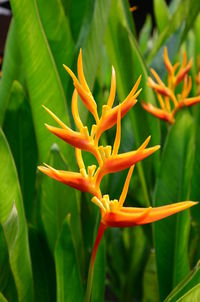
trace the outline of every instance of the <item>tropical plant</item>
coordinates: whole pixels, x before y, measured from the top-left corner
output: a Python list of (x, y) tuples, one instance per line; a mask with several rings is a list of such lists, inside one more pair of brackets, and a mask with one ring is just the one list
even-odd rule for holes
[[(141, 208), (158, 207), (174, 207), (174, 202), (189, 200), (199, 201), (200, 192), (199, 182), (200, 174), (200, 143), (199, 132), (200, 118), (199, 103), (189, 108), (185, 106), (177, 111), (173, 125), (166, 123), (145, 111), (140, 104), (144, 101), (156, 107), (157, 101), (152, 88), (148, 86), (149, 69), (155, 70), (154, 75), (164, 83), (167, 77), (163, 56), (164, 48), (169, 52), (165, 56), (171, 65), (181, 60), (184, 53), (193, 60), (186, 86), (177, 86), (176, 95), (181, 94), (183, 88), (192, 83), (188, 98), (195, 98), (199, 93), (199, 67), (200, 41), (199, 37), (200, 23), (200, 2), (194, 0), (172, 1), (168, 7), (164, 0), (154, 0), (154, 13), (157, 24), (153, 30), (151, 16), (148, 16), (140, 32), (136, 33), (134, 18), (143, 9), (139, 6), (131, 15), (128, 0), (73, 0), (48, 0), (10, 0), (13, 16), (7, 38), (0, 84), (0, 156), (1, 160), (0, 175), (1, 184), (0, 191), (0, 301), (46, 301), (83, 301), (87, 286), (88, 267), (99, 224), (103, 217), (94, 203), (90, 202), (89, 194), (77, 191), (40, 173), (36, 167), (44, 162), (53, 168), (42, 168), (44, 172), (58, 178), (58, 171), (78, 171), (76, 158), (72, 148), (61, 139), (48, 132), (44, 124), (52, 124), (52, 115), (61, 127), (47, 126), (49, 130), (59, 136), (60, 132), (76, 135), (76, 147), (80, 148), (81, 140), (87, 136), (86, 124), (90, 135), (93, 124), (98, 122), (95, 105), (88, 105), (88, 97), (96, 101), (97, 107), (106, 111), (106, 100), (110, 100), (110, 110), (116, 110), (114, 123), (98, 135), (99, 146), (111, 146), (121, 154), (132, 151), (141, 156), (148, 150), (155, 151), (154, 147), (147, 148), (142, 144), (150, 134), (152, 146), (162, 145), (158, 151), (136, 164), (132, 181), (127, 192), (133, 166), (126, 177), (126, 170), (111, 174), (101, 180), (101, 192), (109, 193), (110, 200), (126, 195), (126, 202), (122, 209)], [(200, 241), (199, 204), (191, 209), (154, 223), (132, 228), (108, 228), (99, 245), (95, 260), (91, 302), (112, 301), (198, 301), (200, 294), (199, 286), (200, 274), (199, 262), (200, 254)], [(84, 167), (91, 167), (85, 172), (92, 177), (95, 151), (82, 153)], [(80, 48), (82, 48), (82, 61), (79, 55), (79, 64), (83, 65), (86, 82), (79, 68), (79, 82), (74, 72)], [(105, 208), (111, 201), (91, 192), (97, 198), (92, 200)], [(123, 120), (123, 101), (129, 95), (130, 111)], [(129, 94), (140, 75), (142, 91), (136, 96), (137, 87)], [(63, 64), (67, 66), (77, 91), (73, 95), (73, 86), (70, 78), (64, 69)], [(114, 100), (115, 79), (111, 65), (115, 67), (117, 95)], [(76, 118), (76, 101), (81, 121)], [(80, 151), (76, 151), (80, 168), (81, 160)], [(74, 179), (71, 173), (68, 181), (72, 184)], [(101, 152), (109, 155), (109, 147)], [(122, 135), (122, 142), (119, 147), (120, 131)], [(130, 161), (126, 168), (136, 163)], [(102, 155), (95, 162), (96, 166)]]

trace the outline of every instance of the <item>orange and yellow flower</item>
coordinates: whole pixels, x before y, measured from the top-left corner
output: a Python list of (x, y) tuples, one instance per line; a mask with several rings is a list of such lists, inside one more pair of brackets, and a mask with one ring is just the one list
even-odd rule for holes
[[(90, 193), (92, 196), (92, 202), (96, 204), (100, 209), (101, 213), (101, 220), (97, 237), (91, 257), (90, 276), (92, 275), (95, 257), (99, 243), (104, 232), (109, 227), (129, 227), (148, 223), (156, 221), (186, 209), (194, 205), (195, 202), (188, 201), (156, 208), (146, 208), (124, 207), (124, 203), (126, 198), (131, 177), (136, 163), (144, 159), (158, 150), (160, 146), (149, 147), (150, 135), (137, 150), (124, 153), (118, 154), (121, 138), (121, 120), (128, 111), (136, 104), (138, 96), (141, 90), (137, 91), (141, 77), (139, 77), (132, 90), (122, 103), (113, 108), (116, 90), (116, 80), (114, 68), (112, 66), (112, 73), (110, 93), (107, 104), (103, 106), (101, 116), (99, 116), (96, 103), (88, 86), (84, 76), (82, 60), (82, 52), (80, 51), (78, 62), (78, 79), (72, 71), (68, 67), (64, 66), (67, 72), (69, 73), (73, 80), (75, 88), (72, 98), (72, 113), (77, 129), (76, 131), (72, 130), (61, 121), (57, 116), (44, 106), (45, 109), (57, 123), (61, 127), (46, 126), (49, 131), (75, 148), (75, 154), (79, 169), (79, 172), (61, 171), (53, 168), (47, 165), (41, 166), (38, 169), (45, 174), (63, 183), (81, 191)], [(114, 173), (130, 168), (119, 200), (110, 200), (109, 195), (101, 193), (101, 181), (106, 174)], [(89, 131), (87, 126), (83, 124), (79, 114), (77, 96), (79, 96), (90, 113), (93, 115), (95, 122)], [(105, 146), (100, 145), (100, 139), (102, 134), (107, 130), (116, 125), (116, 134), (113, 147), (109, 145)], [(83, 151), (92, 153), (97, 160), (98, 166), (94, 165), (86, 167), (82, 155)], [(172, 91), (156, 88), (160, 94), (162, 90), (167, 98)], [(179, 80), (183, 74), (179, 73)], [(183, 69), (188, 69), (186, 65)], [(164, 86), (159, 83), (159, 87)], [(157, 84), (151, 84), (157, 87)]]
[[(154, 81), (150, 76), (148, 79), (148, 84), (156, 93), (160, 108), (158, 108), (149, 103), (142, 102), (142, 105), (144, 109), (153, 115), (172, 124), (175, 122), (175, 115), (179, 109), (185, 106), (189, 107), (200, 102), (200, 95), (190, 98), (188, 97), (190, 93), (192, 86), (192, 81), (191, 76), (188, 76), (188, 74), (192, 65), (192, 59), (187, 63), (187, 56), (185, 51), (183, 54), (183, 61), (181, 66), (179, 67), (180, 63), (178, 62), (173, 65), (170, 61), (168, 55), (167, 49), (165, 46), (164, 53), (164, 61), (166, 69), (168, 74), (167, 85), (162, 81), (157, 73), (153, 68), (151, 71), (156, 81)], [(176, 93), (177, 86), (182, 82), (182, 89), (181, 93)]]

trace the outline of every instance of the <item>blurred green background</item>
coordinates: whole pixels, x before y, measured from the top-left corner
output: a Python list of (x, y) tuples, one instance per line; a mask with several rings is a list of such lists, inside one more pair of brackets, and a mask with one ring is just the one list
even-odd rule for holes
[[(44, 123), (52, 124), (52, 120), (41, 106), (44, 104), (69, 126), (75, 129), (71, 113), (72, 80), (64, 70), (62, 63), (67, 64), (76, 74), (76, 65), (79, 49), (83, 48), (83, 63), (85, 75), (99, 108), (106, 103), (109, 94), (111, 73), (111, 65), (115, 66), (117, 81), (117, 93), (115, 104), (121, 102), (128, 94), (141, 73), (142, 80), (140, 85), (143, 89), (139, 97), (138, 102), (122, 121), (122, 138), (120, 152), (136, 149), (148, 135), (152, 136), (151, 145), (161, 144), (161, 150), (137, 165), (133, 175), (126, 203), (127, 206), (158, 206), (184, 200), (200, 200), (200, 105), (180, 111), (173, 126), (169, 126), (153, 117), (143, 110), (140, 104), (142, 100), (156, 105), (156, 97), (146, 83), (150, 67), (154, 67), (164, 81), (166, 76), (163, 58), (164, 46), (167, 46), (170, 59), (174, 62), (182, 60), (182, 54), (185, 49), (189, 58), (193, 56), (193, 65), (190, 73), (193, 83), (191, 96), (195, 96), (197, 92), (195, 77), (198, 72), (197, 59), (200, 54), (200, 2), (195, 0), (172, 0), (169, 5), (163, 0), (153, 0), (153, 13), (147, 15), (143, 25), (142, 18), (148, 1), (132, 1), (131, 5), (138, 5), (137, 11), (132, 14), (129, 9), (130, 5), (126, 0), (11, 0), (12, 17), (6, 42), (0, 84), (0, 265), (0, 301), (19, 302), (45, 301), (72, 302), (83, 301), (86, 285), (89, 261), (100, 218), (99, 209), (90, 202), (90, 197), (86, 194), (80, 193), (43, 175), (37, 171), (37, 165), (46, 162), (58, 169), (77, 171), (73, 148), (62, 142), (46, 130)], [(92, 302), (139, 301), (145, 302), (200, 301), (200, 268), (198, 262), (200, 258), (200, 205), (192, 209), (152, 225), (123, 229), (111, 229), (107, 230), (98, 250), (95, 267), (92, 297)], [(126, 173), (118, 173), (108, 177), (103, 185), (103, 192), (109, 193), (111, 198), (119, 198), (125, 179)], [(114, 141), (115, 128), (105, 133), (103, 143), (108, 144)], [(81, 116), (85, 124), (92, 125), (92, 119), (81, 104)], [(84, 159), (90, 164), (91, 158), (86, 155)]]

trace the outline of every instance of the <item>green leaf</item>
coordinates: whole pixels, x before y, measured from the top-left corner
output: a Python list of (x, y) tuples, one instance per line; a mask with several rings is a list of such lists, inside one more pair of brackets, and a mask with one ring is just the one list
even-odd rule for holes
[[(121, 300), (128, 301), (132, 301), (130, 300), (134, 299), (139, 301), (142, 300), (143, 293), (142, 288), (142, 278), (144, 273), (145, 265), (147, 261), (149, 252), (149, 245), (147, 241), (147, 237), (145, 235), (144, 231), (144, 227), (136, 227), (138, 228), (132, 227), (134, 228), (127, 228), (123, 230), (123, 238), (125, 246), (125, 253), (123, 261), (124, 261), (123, 280), (123, 289), (121, 297)], [(153, 284), (153, 280), (151, 280), (151, 285)]]
[[(63, 67), (63, 63), (70, 67), (72, 64), (74, 57), (74, 47), (75, 47), (70, 28), (68, 19), (66, 18), (61, 0), (53, 0), (49, 1), (41, 0), (36, 1), (38, 7), (38, 11), (45, 34), (48, 41), (51, 52), (54, 58), (59, 75), (62, 82), (62, 86), (66, 88), (69, 80), (69, 77)], [(53, 17), (51, 16), (53, 11)]]
[(176, 302), (189, 302), (193, 301), (194, 302), (198, 302), (200, 298), (200, 285), (197, 285), (194, 287), (182, 297)]
[(18, 78), (18, 74), (20, 73), (21, 58), (19, 52), (18, 44), (14, 22), (12, 20), (9, 30), (7, 38), (4, 56), (2, 71), (2, 78), (0, 84), (0, 125), (2, 125), (4, 118), (5, 112), (8, 104), (11, 87), (14, 80)]
[(151, 62), (153, 58), (157, 53), (160, 48), (164, 45), (169, 37), (179, 29), (180, 31), (180, 38), (179, 45), (180, 47), (180, 43), (184, 40), (189, 29), (190, 29), (198, 14), (200, 6), (200, 2), (195, 0), (184, 0), (180, 2), (180, 3), (174, 14), (173, 14), (171, 18), (171, 22), (168, 23), (168, 25), (163, 31), (155, 43), (151, 53), (150, 54), (148, 58), (148, 62)]
[[(83, 54), (84, 70), (87, 81), (90, 87), (92, 88), (94, 84), (95, 78), (97, 73), (97, 69), (100, 59), (103, 48), (103, 44), (105, 32), (106, 27), (111, 7), (111, 0), (99, 0), (95, 2), (93, 15), (91, 20), (90, 29), (87, 38), (84, 43), (83, 46), (84, 51)], [(84, 26), (83, 28), (82, 30), (84, 30)]]
[(34, 297), (35, 301), (45, 302), (47, 301), (51, 302), (56, 301), (56, 281), (55, 264), (52, 256), (45, 239), (38, 231), (35, 227), (29, 226), (29, 237), (31, 256), (33, 270), (34, 288)]
[[(194, 126), (195, 131), (195, 135), (193, 147), (194, 148), (194, 152), (193, 161), (190, 168), (192, 172), (191, 186), (190, 190), (190, 196), (191, 200), (195, 200), (199, 201), (200, 193), (199, 183), (200, 171), (200, 160), (199, 156), (200, 148), (199, 125), (200, 121), (200, 112), (198, 106), (195, 108), (195, 128)], [(194, 229), (196, 234), (195, 239), (197, 245), (195, 245), (194, 256), (192, 257), (196, 260), (195, 263), (199, 258), (199, 237), (200, 223), (199, 219), (200, 211), (200, 205), (196, 205), (195, 209), (191, 209), (192, 216), (193, 220)]]
[[(129, 30), (123, 11), (123, 6), (120, 0), (116, 1), (113, 1), (106, 36), (106, 45), (109, 57), (111, 62), (114, 66), (116, 71), (117, 85), (117, 89), (120, 99), (123, 100), (129, 93), (133, 85), (141, 73), (142, 75), (142, 79), (140, 85), (143, 89), (138, 99), (143, 99), (154, 103), (155, 101), (152, 91), (146, 84), (147, 78), (147, 71), (138, 48), (135, 40), (132, 34)], [(129, 112), (126, 118), (130, 118), (132, 129), (136, 146), (137, 147), (142, 143), (149, 134), (152, 134), (152, 145), (154, 145), (160, 141), (159, 125), (157, 120), (153, 118), (141, 108), (140, 104), (136, 104), (134, 108)], [(140, 179), (143, 190), (143, 198), (146, 205), (150, 204), (147, 187), (147, 182), (144, 175), (143, 166), (139, 162), (137, 166)], [(147, 170), (151, 176), (149, 179), (149, 185), (152, 180), (151, 170), (153, 166), (149, 165)], [(155, 158), (155, 171), (158, 171), (158, 154)], [(152, 163), (150, 161), (146, 160), (146, 163)], [(128, 65), (127, 62), (127, 57), (128, 59)]]
[(9, 100), (9, 104), (7, 109), (3, 126), (4, 132), (10, 145), (17, 169), (25, 207), (26, 216), (30, 222), (30, 220), (32, 213), (33, 201), (35, 193), (35, 179), (37, 159), (37, 148), (30, 106), (26, 98), (22, 87), (20, 83), (14, 80), (11, 90)]
[(2, 293), (8, 300), (8, 301), (12, 301), (16, 300), (17, 294), (17, 292), (12, 273), (10, 267), (8, 251), (7, 244), (5, 237), (4, 231), (2, 227), (2, 225), (0, 225), (0, 252), (1, 250), (0, 257), (0, 290)]
[(32, 273), (30, 259), (28, 240), (27, 227), (24, 212), (22, 198), (17, 175), (15, 165), (7, 141), (1, 129), (0, 131), (0, 156), (1, 160), (0, 173), (0, 222), (2, 223), (8, 247), (9, 256), (11, 269), (14, 277), (17, 289), (19, 301), (32, 301), (33, 295)]
[[(35, 128), (40, 160), (44, 160), (51, 146), (55, 141), (58, 142), (59, 146), (63, 146), (63, 150), (65, 150), (68, 155), (69, 150), (66, 144), (55, 138), (52, 134), (47, 135), (47, 131), (43, 125), (46, 122), (52, 123), (52, 120), (40, 105), (44, 104), (52, 110), (64, 122), (68, 123), (68, 120), (66, 112), (66, 101), (63, 88), (61, 82), (48, 42), (40, 18), (36, 0), (25, 1), (27, 0), (16, 0), (11, 2), (12, 10), (16, 24), (16, 29), (21, 52), (24, 65), (26, 78), (32, 111)], [(69, 162), (72, 157), (69, 155)]]
[(181, 1), (182, 0), (172, 0), (169, 5), (168, 8), (171, 15), (174, 14), (178, 7)]
[(163, 0), (154, 0), (153, 5), (154, 3), (154, 12), (157, 26), (158, 30), (160, 33), (165, 29), (168, 24), (170, 20), (170, 17), (167, 5), (165, 1)]
[(190, 0), (188, 10), (187, 16), (185, 20), (185, 26), (184, 31), (182, 35), (182, 39), (181, 42), (183, 42), (186, 37), (188, 32), (192, 27), (196, 19), (199, 14), (200, 8), (200, 1)]
[(195, 21), (194, 27), (195, 41), (195, 60), (197, 60), (197, 59), (200, 54), (200, 38), (198, 34), (200, 31), (200, 16), (199, 14)]
[(145, 270), (144, 274), (143, 285), (143, 302), (158, 302), (159, 300), (158, 288), (157, 279), (156, 263), (155, 256), (155, 252), (154, 250), (150, 253), (149, 257)]
[(148, 50), (148, 44), (150, 40), (150, 38), (152, 27), (152, 20), (150, 15), (147, 15), (145, 22), (140, 32), (139, 37), (139, 47), (142, 54), (144, 57), (147, 54)]
[(86, 18), (85, 18), (89, 8), (94, 2), (95, 1), (83, 0), (72, 0), (74, 1), (68, 0), (62, 0), (63, 8), (64, 6), (65, 13), (69, 21), (70, 26), (74, 41), (77, 41), (81, 28), (83, 21), (85, 21)]
[[(169, 295), (165, 300), (164, 302), (175, 302), (180, 298), (182, 297), (193, 288), (200, 283), (200, 269), (199, 262), (194, 269), (194, 270), (190, 272), (190, 273), (183, 281), (178, 284), (175, 288)], [(194, 300), (189, 300), (192, 301)]]
[(8, 302), (8, 300), (4, 297), (2, 293), (0, 293), (0, 302)]
[[(173, 127), (171, 129), (166, 140), (162, 156), (160, 171), (156, 182), (155, 195), (155, 206), (160, 206), (188, 199), (190, 178), (190, 169), (188, 169), (188, 161), (187, 157), (191, 156), (189, 152), (191, 144), (191, 138), (193, 127), (192, 117), (186, 112), (180, 112)], [(158, 277), (160, 298), (162, 301), (176, 284), (189, 272), (188, 255), (188, 241), (190, 226), (189, 210), (154, 224), (154, 234), (156, 253), (156, 257)]]
[[(63, 222), (67, 214), (71, 214), (72, 233), (76, 240), (76, 249), (81, 259), (81, 232), (80, 221), (79, 206), (77, 196), (75, 190), (45, 175), (41, 175), (41, 215), (48, 242), (52, 252), (53, 253), (55, 246), (56, 241), (61, 230)], [(54, 144), (51, 149), (47, 162), (52, 166), (57, 169), (69, 171), (69, 167), (64, 160), (62, 155), (59, 150), (57, 145)]]
[[(194, 200), (199, 200), (200, 192), (199, 184), (198, 181), (200, 174), (200, 160), (199, 156), (200, 146), (199, 127), (200, 117), (200, 113), (199, 108), (196, 108), (195, 121), (195, 133), (194, 152), (195, 152), (194, 157), (194, 163), (192, 168), (192, 172), (191, 191), (191, 198)], [(198, 216), (200, 212), (200, 208), (198, 207), (194, 210), (196, 211), (192, 211), (197, 222), (199, 221)]]
[(83, 289), (80, 280), (75, 253), (75, 249), (74, 248), (72, 235), (70, 221), (70, 216), (68, 215), (63, 224), (62, 230), (56, 245), (55, 252), (56, 273), (57, 285), (57, 302), (83, 302)]

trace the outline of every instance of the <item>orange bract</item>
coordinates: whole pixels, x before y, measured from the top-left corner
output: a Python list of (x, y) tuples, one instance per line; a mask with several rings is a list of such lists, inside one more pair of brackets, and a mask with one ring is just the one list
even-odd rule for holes
[[(192, 81), (190, 76), (187, 75), (192, 65), (192, 59), (187, 64), (187, 57), (184, 51), (183, 57), (183, 61), (178, 71), (177, 70), (180, 64), (179, 62), (172, 65), (169, 59), (167, 49), (165, 46), (164, 53), (164, 61), (168, 74), (168, 78), (167, 85), (162, 81), (157, 73), (154, 69), (150, 69), (156, 81), (149, 77), (148, 80), (148, 84), (156, 93), (160, 107), (161, 108), (157, 108), (149, 103), (142, 103), (143, 108), (150, 113), (155, 116), (172, 124), (175, 122), (175, 115), (178, 110), (185, 106), (191, 106), (200, 102), (200, 96), (193, 98), (188, 98), (190, 92), (192, 87)], [(176, 87), (183, 81), (182, 90), (180, 94), (176, 94)]]
[[(80, 51), (78, 62), (78, 79), (75, 75), (66, 65), (65, 68), (72, 78), (74, 83), (75, 89), (72, 98), (72, 114), (78, 130), (74, 131), (64, 124), (57, 116), (44, 106), (45, 109), (57, 123), (61, 128), (45, 125), (49, 131), (74, 147), (77, 162), (79, 168), (79, 172), (59, 171), (47, 165), (39, 167), (39, 170), (45, 174), (63, 183), (81, 191), (90, 193), (92, 196), (92, 202), (99, 206), (102, 215), (101, 224), (105, 228), (111, 226), (118, 226), (123, 227), (152, 222), (173, 214), (194, 205), (195, 203), (189, 202), (174, 204), (166, 207), (156, 208), (140, 208), (124, 208), (123, 205), (126, 198), (131, 177), (135, 164), (144, 159), (160, 148), (157, 146), (146, 148), (150, 140), (150, 135), (141, 146), (136, 150), (125, 153), (118, 154), (121, 140), (121, 118), (137, 103), (136, 99), (142, 89), (137, 91), (141, 78), (140, 76), (129, 94), (123, 102), (117, 106), (113, 108), (116, 90), (116, 80), (114, 67), (112, 71), (111, 85), (109, 97), (106, 105), (103, 105), (101, 116), (98, 115), (97, 105), (85, 79), (82, 61), (82, 51)], [(109, 195), (103, 195), (100, 188), (103, 177), (108, 174), (117, 172), (129, 168), (130, 168), (119, 200), (110, 200)], [(84, 126), (79, 114), (77, 99), (78, 94), (86, 107), (94, 117), (95, 122), (90, 132), (85, 124)], [(101, 136), (104, 132), (114, 126), (116, 123), (116, 134), (113, 146), (103, 146), (99, 144)], [(165, 87), (163, 83), (159, 78), (155, 71), (152, 71), (159, 84), (155, 84), (152, 79), (148, 81), (156, 91), (166, 97), (170, 97), (172, 93), (170, 89)], [(82, 151), (86, 151), (92, 153), (95, 157), (98, 163), (98, 167), (91, 165), (86, 168), (82, 156)], [(174, 86), (186, 74), (190, 65), (184, 61), (182, 68), (173, 84)], [(163, 113), (161, 109), (156, 109), (157, 116), (162, 115), (168, 122), (173, 118)], [(166, 56), (166, 66), (172, 75), (174, 68)], [(184, 85), (189, 90), (190, 81)], [(196, 99), (190, 99), (190, 102), (196, 102)], [(152, 110), (150, 105), (146, 110)], [(182, 106), (186, 104), (182, 102)]]

